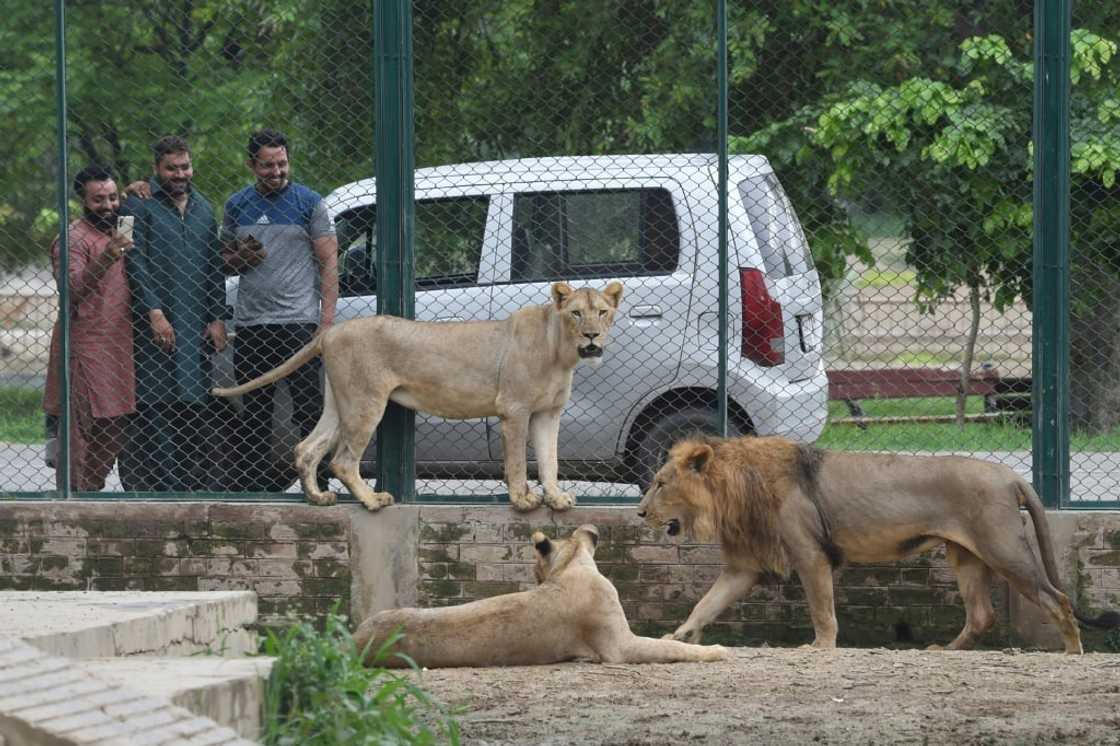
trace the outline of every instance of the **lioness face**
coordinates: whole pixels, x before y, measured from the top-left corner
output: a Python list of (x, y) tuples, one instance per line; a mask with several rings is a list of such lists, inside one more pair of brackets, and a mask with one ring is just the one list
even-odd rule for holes
[(565, 283), (554, 283), (551, 292), (553, 302), (560, 316), (565, 338), (575, 345), (580, 358), (595, 366), (600, 363), (606, 341), (623, 293), (623, 286), (618, 281), (610, 283), (602, 292), (588, 287), (575, 290)]
[(592, 560), (599, 536), (597, 528), (590, 524), (585, 524), (574, 530), (568, 539), (550, 539), (539, 531), (534, 532), (531, 537), (537, 556), (533, 572), (539, 584), (561, 572), (574, 560), (582, 556)]
[(675, 446), (670, 450), (665, 464), (659, 469), (639, 505), (638, 514), (653, 528), (665, 526), (669, 536), (677, 536), (683, 530), (701, 540), (713, 538), (714, 530), (703, 517), (709, 513), (702, 506), (711, 504), (712, 499), (705, 475), (705, 471), (714, 452), (708, 444), (686, 441)]

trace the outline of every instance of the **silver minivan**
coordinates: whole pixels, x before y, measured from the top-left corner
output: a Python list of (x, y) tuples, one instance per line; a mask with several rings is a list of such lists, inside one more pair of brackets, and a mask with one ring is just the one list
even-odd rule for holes
[[(718, 160), (710, 154), (562, 157), (456, 164), (415, 171), (416, 318), (425, 320), (500, 319), (522, 305), (546, 303), (552, 281), (601, 287), (615, 279), (624, 283), (625, 296), (602, 365), (576, 369), (572, 395), (561, 422), (559, 443), (561, 479), (645, 485), (672, 442), (683, 434), (716, 429), (718, 358)], [(818, 437), (826, 421), (827, 383), (822, 360), (822, 292), (801, 226), (775, 174), (764, 156), (732, 156), (729, 165), (729, 420), (734, 433), (779, 434), (810, 442)], [(376, 236), (376, 197), (373, 178), (338, 187), (325, 198), (339, 234), (340, 320), (376, 312), (374, 257)], [(501, 477), (502, 445), (497, 419), (452, 421), (417, 414), (416, 444), (417, 476), (444, 479)], [(291, 433), (278, 433), (277, 459), (290, 458)], [(371, 443), (362, 470), (372, 475), (374, 450)]]

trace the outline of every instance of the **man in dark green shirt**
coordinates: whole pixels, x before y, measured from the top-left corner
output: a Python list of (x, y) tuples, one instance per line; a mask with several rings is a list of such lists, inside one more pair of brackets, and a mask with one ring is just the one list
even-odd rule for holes
[(153, 144), (154, 164), (150, 199), (129, 198), (122, 212), (135, 215), (134, 246), (126, 261), (133, 300), (136, 366), (137, 410), (121, 475), (125, 490), (182, 492), (206, 489), (202, 476), (207, 468), (200, 462), (208, 436), (205, 419), (210, 385), (210, 352), (223, 350), (226, 344), (224, 321), (224, 280), (217, 225), (210, 203), (192, 188), (193, 171), (189, 146), (185, 139), (169, 135)]

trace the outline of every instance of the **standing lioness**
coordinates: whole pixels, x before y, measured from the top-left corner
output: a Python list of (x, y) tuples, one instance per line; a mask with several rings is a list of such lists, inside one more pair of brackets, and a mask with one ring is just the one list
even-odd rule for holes
[[(531, 537), (536, 553), (535, 575), (539, 585), (528, 591), (501, 595), (456, 606), (429, 609), (407, 608), (378, 612), (363, 622), (353, 636), (357, 646), (366, 656), (366, 664), (401, 667), (406, 664), (398, 654), (405, 654), (421, 667), (489, 666), (546, 664), (588, 657), (605, 663), (665, 663), (681, 661), (718, 661), (729, 657), (726, 649), (718, 645), (706, 646), (635, 636), (630, 629), (616, 589), (598, 570), (594, 558), (599, 530), (588, 523), (575, 530), (568, 539), (551, 540), (538, 530)], [(403, 634), (380, 661), (376, 655), (397, 632)]]
[(558, 486), (557, 442), (560, 416), (570, 396), (574, 368), (583, 360), (598, 364), (623, 293), (622, 283), (612, 282), (602, 291), (586, 288), (575, 290), (563, 282), (551, 285), (551, 303), (520, 309), (502, 321), (417, 322), (388, 316), (360, 317), (331, 327), (276, 369), (238, 387), (213, 389), (215, 396), (235, 396), (280, 380), (319, 354), (325, 368), (324, 409), (316, 428), (295, 448), (295, 462), (308, 501), (322, 505), (334, 504), (335, 494), (317, 489), (316, 468), (328, 451), (333, 451), (331, 469), (356, 498), (373, 511), (393, 502), (391, 494), (373, 492), (359, 474), (360, 459), (389, 402), (452, 420), (496, 416), (500, 419), (505, 461), (505, 475), (513, 507), (528, 511), (540, 505), (542, 498), (529, 490), (526, 477), (526, 444), (531, 432), (546, 504), (555, 510), (567, 510), (576, 501)]

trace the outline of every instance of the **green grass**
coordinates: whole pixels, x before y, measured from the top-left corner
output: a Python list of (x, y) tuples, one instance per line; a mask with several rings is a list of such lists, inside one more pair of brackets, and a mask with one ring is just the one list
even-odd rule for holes
[(309, 621), (296, 621), (282, 631), (269, 630), (262, 652), (275, 658), (267, 690), (263, 742), (269, 746), (328, 746), (374, 744), (459, 744), (459, 727), (453, 717), (412, 681), (410, 673), (395, 673), (382, 668), (366, 668), (342, 616), (331, 612), (323, 622), (322, 630)]
[[(938, 423), (906, 423), (872, 424), (862, 430), (853, 424), (828, 424), (817, 443), (823, 447), (853, 450), (930, 451), (950, 451), (983, 453), (995, 451), (1030, 450), (1032, 433), (1028, 422), (1016, 422), (1009, 417), (993, 421), (968, 422), (960, 429), (954, 422)], [(955, 413), (955, 399), (951, 397), (864, 400), (860, 402), (865, 415), (873, 417), (950, 415)], [(1072, 433), (1070, 447), (1073, 452), (1120, 452), (1120, 429), (1109, 433), (1092, 435), (1079, 432)], [(844, 402), (829, 401), (829, 421), (850, 416)], [(983, 397), (968, 397), (966, 413), (983, 412)]]
[(0, 442), (26, 444), (35, 444), (44, 442), (44, 416), (42, 408), (42, 390), (17, 387), (0, 387)]
[(855, 282), (857, 287), (871, 287), (875, 288), (898, 287), (909, 288), (915, 286), (916, 275), (914, 271), (910, 270), (895, 271), (891, 270), (881, 270), (870, 268), (860, 273)]

